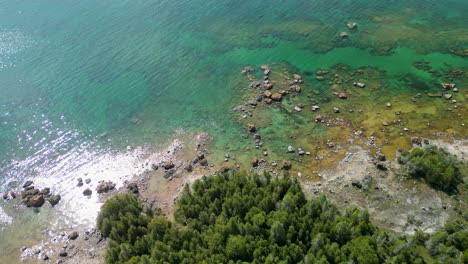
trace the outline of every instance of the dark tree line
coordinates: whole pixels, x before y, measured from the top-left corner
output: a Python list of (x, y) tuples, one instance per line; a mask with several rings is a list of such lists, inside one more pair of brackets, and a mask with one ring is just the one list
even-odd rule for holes
[(98, 219), (98, 226), (104, 236), (109, 238), (109, 246), (106, 256), (107, 263), (243, 263), (430, 263), (468, 263), (468, 232), (465, 218), (461, 217), (448, 223), (445, 229), (431, 236), (418, 232), (413, 236), (401, 236), (378, 229), (370, 221), (368, 212), (350, 208), (341, 214), (333, 204), (323, 196), (313, 200), (306, 199), (298, 181), (287, 176), (283, 178), (273, 177), (268, 174), (249, 176), (242, 172), (232, 172), (202, 179), (195, 182), (191, 189), (186, 185), (177, 204), (174, 223), (157, 212), (146, 210), (133, 194), (120, 195), (108, 200), (104, 205)]

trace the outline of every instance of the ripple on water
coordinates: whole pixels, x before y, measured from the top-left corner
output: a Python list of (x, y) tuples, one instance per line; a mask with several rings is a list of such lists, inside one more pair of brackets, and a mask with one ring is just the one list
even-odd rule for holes
[(33, 45), (33, 40), (22, 32), (18, 30), (11, 30), (0, 27), (0, 70), (2, 70), (10, 67), (14, 67), (16, 62), (16, 55), (21, 52)]

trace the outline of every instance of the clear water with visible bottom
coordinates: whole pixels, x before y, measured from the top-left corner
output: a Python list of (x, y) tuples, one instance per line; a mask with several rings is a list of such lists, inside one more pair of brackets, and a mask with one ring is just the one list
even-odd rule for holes
[[(242, 140), (244, 128), (230, 110), (242, 102), (241, 95), (246, 86), (245, 77), (238, 74), (243, 67), (277, 63), (284, 64), (300, 73), (313, 72), (340, 64), (353, 68), (375, 67), (386, 74), (387, 97), (400, 93), (412, 93), (419, 87), (423, 90), (435, 90), (434, 81), (445, 81), (415, 67), (415, 63), (425, 61), (436, 71), (445, 71), (453, 68), (468, 69), (468, 16), (468, 5), (465, 0), (371, 1), (261, 1), (257, 0), (153, 1), (46, 1), (1, 1), (0, 6), (0, 191), (19, 190), (25, 179), (33, 179), (37, 185), (47, 185), (66, 196), (78, 177), (95, 174), (119, 175), (125, 178), (139, 172), (133, 166), (146, 153), (159, 150), (181, 135), (194, 132), (207, 132), (214, 137), (214, 146), (221, 151), (234, 144), (238, 150), (251, 144)], [(77, 217), (81, 197), (69, 196), (69, 201), (55, 209), (44, 207), (38, 210), (27, 209), (14, 203), (0, 202), (0, 262), (18, 260), (20, 245), (37, 242), (44, 238), (46, 225), (76, 225), (81, 222), (92, 223), (94, 218)], [(273, 114), (271, 135), (287, 134), (294, 125), (288, 124), (281, 113)], [(270, 147), (278, 152), (288, 141), (277, 138)], [(345, 25), (352, 21), (358, 24), (357, 30), (350, 31)], [(338, 37), (341, 31), (348, 31), (350, 36), (346, 41)], [(458, 82), (468, 87), (466, 74)], [(312, 84), (318, 89), (325, 89), (322, 83)]]

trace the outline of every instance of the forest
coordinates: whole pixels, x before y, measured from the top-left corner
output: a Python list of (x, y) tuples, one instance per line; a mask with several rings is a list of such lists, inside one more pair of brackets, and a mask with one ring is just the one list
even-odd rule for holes
[(122, 194), (108, 200), (103, 206), (98, 219), (98, 227), (104, 237), (108, 238), (109, 246), (106, 255), (106, 263), (283, 263), (370, 263), (468, 263), (468, 241), (467, 214), (462, 214), (448, 222), (445, 228), (431, 235), (418, 231), (412, 236), (397, 234), (378, 228), (370, 222), (368, 211), (353, 209), (348, 209), (341, 213), (324, 195), (314, 199), (306, 199), (299, 182), (290, 176), (278, 177), (265, 173), (261, 175), (249, 175), (245, 172), (235, 171), (197, 180), (192, 186), (185, 186), (182, 194), (177, 203), (173, 222), (157, 211), (147, 209), (134, 194)]

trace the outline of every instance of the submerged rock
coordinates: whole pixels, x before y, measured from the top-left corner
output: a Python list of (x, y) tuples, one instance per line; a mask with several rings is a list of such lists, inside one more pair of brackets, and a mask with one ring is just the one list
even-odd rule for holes
[(290, 86), (289, 90), (293, 92), (299, 92), (301, 91), (301, 87), (298, 85), (294, 85)]
[(258, 81), (253, 81), (250, 85), (252, 88), (256, 88), (260, 86), (262, 84)]
[(273, 84), (271, 83), (266, 83), (264, 86), (265, 89), (269, 90), (273, 88)]
[(282, 95), (279, 93), (273, 93), (271, 97), (272, 100), (276, 101), (280, 101), (282, 99)]
[(342, 93), (339, 93), (338, 97), (341, 99), (347, 99), (348, 97), (346, 93), (344, 92), (340, 92)]
[(351, 23), (347, 23), (348, 30), (349, 29), (355, 29), (357, 27), (357, 23), (353, 22), (349, 22)]
[(355, 82), (354, 84), (353, 82), (353, 85), (360, 88), (364, 88), (366, 85), (363, 83), (359, 82)]
[(442, 83), (441, 85), (444, 90), (447, 90), (455, 88), (456, 85), (453, 83)]

